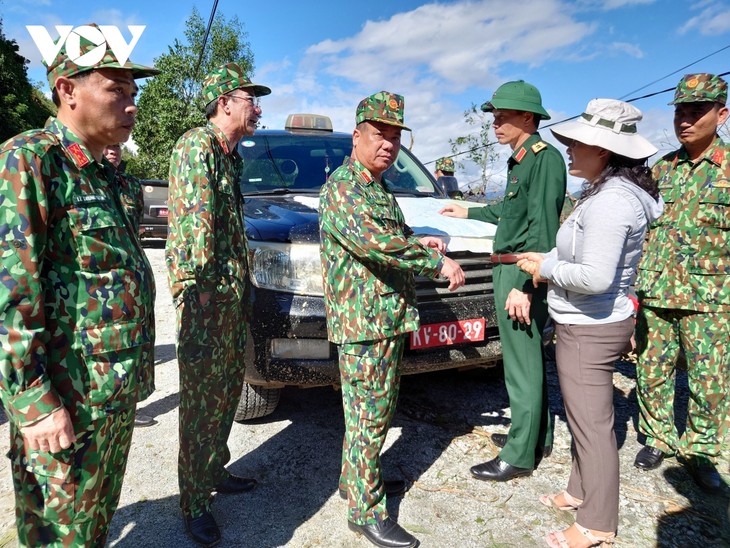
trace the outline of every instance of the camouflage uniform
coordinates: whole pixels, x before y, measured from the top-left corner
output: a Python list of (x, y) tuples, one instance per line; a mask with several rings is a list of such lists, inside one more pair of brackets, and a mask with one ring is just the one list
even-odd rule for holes
[[(132, 433), (131, 424), (140, 386), (140, 364), (144, 354), (153, 350), (154, 326), (149, 323), (154, 283), (151, 268), (124, 212), (115, 183), (113, 167), (96, 162), (74, 134), (54, 118), (45, 129), (28, 131), (6, 142), (0, 151), (0, 209), (3, 221), (0, 302), (2, 399), (11, 422), (11, 459), (16, 492), (17, 515), (20, 544), (32, 546), (43, 544), (103, 545), (112, 514), (117, 504)], [(19, 428), (36, 422), (62, 406), (69, 411), (78, 440), (68, 449), (56, 454), (26, 449)]]
[[(208, 125), (187, 131), (178, 141), (172, 154), (170, 168), (168, 234), (166, 254), (171, 292), (176, 306), (178, 339), (177, 350), (180, 379), (179, 429), (180, 441), (178, 466), (181, 508), (186, 521), (197, 519), (210, 512), (211, 493), (229, 475), (224, 466), (230, 458), (227, 442), (244, 383), (244, 357), (249, 302), (247, 262), (248, 249), (243, 218), (243, 200), (239, 186), (242, 161), (236, 149), (237, 142), (230, 143), (222, 130), (209, 120)], [(270, 93), (269, 88), (252, 84), (237, 64), (229, 63), (213, 71), (203, 83), (203, 97), (208, 104), (224, 94), (245, 87), (258, 96)], [(199, 304), (201, 294), (210, 294), (210, 300), (204, 305)]]
[[(141, 360), (154, 347), (154, 329), (149, 322), (154, 288), (152, 270), (125, 214), (113, 168), (108, 162), (97, 161), (82, 140), (58, 120), (50, 117), (45, 128), (28, 131), (0, 144), (0, 395), (10, 422), (10, 459), (16, 498), (16, 519), (20, 546), (103, 546), (118, 502), (131, 439), (134, 411), (140, 388)], [(20, 431), (63, 409), (68, 412), (77, 441), (57, 452), (31, 450)], [(66, 54), (65, 45), (48, 67), (48, 81), (53, 90), (57, 78), (102, 68), (129, 70), (135, 79), (158, 74), (157, 70), (128, 62), (121, 66), (109, 48), (92, 67), (76, 65)], [(99, 46), (82, 38), (79, 44), (82, 55)]]
[[(349, 504), (348, 518), (351, 523), (366, 524), (383, 521), (388, 517), (380, 465), (380, 454), (395, 411), (400, 379), (400, 363), (404, 345), (404, 335), (419, 326), (414, 279), (414, 273), (435, 279), (442, 266), (441, 255), (435, 250), (424, 246), (413, 236), (393, 195), (357, 159), (351, 158), (333, 173), (320, 192), (320, 236), (328, 336), (330, 341), (339, 345), (339, 360), (345, 421), (340, 489), (347, 491)], [(381, 121), (402, 127), (403, 97), (381, 92), (363, 100), (358, 108), (357, 123), (366, 120)]]
[[(116, 185), (119, 190), (120, 198), (130, 224), (135, 235), (140, 236), (139, 228), (143, 218), (144, 206), (144, 196), (141, 181), (137, 178), (122, 171), (121, 166), (116, 171)], [(139, 386), (138, 403), (146, 399), (155, 391), (154, 376), (154, 347), (150, 346), (149, 352), (144, 353), (140, 366), (140, 375), (138, 379)], [(155, 324), (154, 311), (154, 306), (148, 308), (148, 316), (146, 323), (154, 328)], [(155, 303), (156, 291), (153, 278), (151, 302)]]
[[(730, 147), (717, 136), (701, 158), (693, 163), (683, 147), (665, 156), (654, 165), (653, 172), (666, 205), (663, 216), (651, 225), (636, 284), (641, 305), (637, 322), (637, 341), (639, 356), (637, 371), (637, 392), (640, 411), (639, 430), (647, 436), (646, 444), (668, 454), (677, 453), (686, 458), (699, 457), (716, 462), (727, 427), (730, 383), (730, 353), (726, 342), (730, 339), (730, 254), (728, 249), (730, 224)], [(674, 103), (700, 101), (726, 102), (727, 86), (721, 79), (707, 80), (710, 75), (686, 75), (678, 86)], [(686, 429), (680, 438), (675, 427), (674, 414), (675, 370), (680, 348), (685, 352), (690, 393)]]

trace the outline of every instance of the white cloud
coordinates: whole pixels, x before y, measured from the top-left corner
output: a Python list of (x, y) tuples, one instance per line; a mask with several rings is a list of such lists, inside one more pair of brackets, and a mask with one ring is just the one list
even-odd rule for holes
[[(350, 132), (354, 126), (354, 106), (368, 94), (383, 88), (406, 96), (406, 123), (413, 128), (413, 152), (424, 163), (451, 154), (449, 140), (476, 130), (464, 122), (463, 112), (472, 101), (480, 105), (500, 83), (529, 74), (531, 69), (545, 70), (552, 62), (575, 63), (596, 62), (619, 55), (641, 58), (645, 55), (639, 45), (618, 39), (613, 43), (590, 39), (599, 28), (595, 11), (603, 11), (604, 3), (595, 1), (580, 6), (566, 0), (535, 0), (524, 3), (489, 0), (467, 1), (440, 4), (430, 3), (383, 20), (366, 22), (358, 33), (343, 39), (327, 39), (310, 46), (295, 70), (286, 70), (286, 80), (279, 82), (260, 80), (274, 89), (274, 94), (265, 101), (264, 121), (269, 127), (282, 128), (286, 114), (294, 111), (323, 113), (331, 117), (336, 130)], [(497, 145), (501, 160), (495, 165), (495, 180), (504, 181), (509, 147)], [(479, 172), (474, 164), (466, 163), (466, 167), (456, 173), (461, 185), (479, 178)], [(545, 140), (555, 143), (549, 129), (540, 132)], [(634, 3), (615, 0), (610, 5), (617, 7)], [(410, 143), (410, 135), (404, 133), (404, 147)], [(555, 113), (554, 121), (566, 118)], [(270, 76), (275, 79), (277, 75), (273, 69)], [(269, 72), (266, 66), (260, 74)]]
[(643, 51), (638, 45), (622, 42), (615, 42), (609, 45), (609, 49), (615, 51), (627, 54), (638, 59), (645, 57)]
[(694, 13), (701, 9), (701, 12), (691, 18), (683, 25), (678, 29), (679, 35), (698, 32), (703, 35), (708, 36), (713, 36), (723, 34), (730, 31), (730, 6), (722, 2), (704, 2), (694, 7), (693, 12)]
[(611, 10), (633, 5), (644, 5), (653, 3), (656, 0), (604, 0), (600, 2), (600, 3), (604, 10)]
[(473, 85), (491, 87), (500, 80), (496, 72), (502, 63), (521, 63), (538, 66), (565, 52), (566, 48), (578, 43), (594, 30), (595, 26), (570, 19), (567, 7), (556, 0), (539, 0), (523, 4), (514, 4), (496, 0), (449, 4), (426, 4), (412, 11), (397, 14), (385, 21), (368, 21), (358, 35), (342, 40), (326, 40), (310, 47), (307, 52), (309, 57), (318, 61), (324, 71), (332, 76), (364, 84), (395, 81), (417, 84), (424, 73), (457, 92)]
[(609, 11), (635, 5), (645, 5), (654, 3), (657, 0), (574, 0), (575, 7), (578, 9), (590, 10), (599, 9), (605, 11)]

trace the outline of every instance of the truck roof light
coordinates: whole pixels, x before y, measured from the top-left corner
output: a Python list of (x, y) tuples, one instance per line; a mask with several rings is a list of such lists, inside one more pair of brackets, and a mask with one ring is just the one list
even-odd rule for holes
[(300, 113), (298, 114), (291, 114), (287, 117), (285, 129), (290, 130), (304, 129), (309, 130), (315, 130), (331, 132), (333, 131), (332, 123), (329, 117), (323, 115)]

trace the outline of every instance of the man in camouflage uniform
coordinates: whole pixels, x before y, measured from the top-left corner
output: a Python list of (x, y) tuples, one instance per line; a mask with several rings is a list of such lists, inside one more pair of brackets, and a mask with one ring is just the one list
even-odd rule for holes
[[(139, 179), (129, 174), (124, 172), (124, 163), (122, 159), (121, 146), (118, 142), (106, 146), (103, 151), (104, 157), (111, 163), (115, 170), (116, 183), (124, 209), (136, 235), (139, 236), (139, 228), (143, 217), (144, 201), (142, 185)], [(146, 352), (143, 358), (143, 365), (141, 369), (143, 376), (139, 378), (140, 388), (138, 403), (146, 399), (154, 390), (154, 350), (152, 346), (150, 352)], [(155, 419), (136, 410), (134, 420), (134, 427), (144, 427), (156, 424)], [(150, 307), (149, 312), (148, 324), (154, 326), (154, 307)], [(155, 289), (153, 285), (151, 302), (155, 303)]]
[[(155, 75), (159, 71), (129, 62), (120, 65), (110, 48), (94, 66), (77, 66), (63, 48), (46, 70), (58, 116), (50, 118), (45, 128), (27, 131), (12, 138), (0, 146), (0, 369), (0, 395), (10, 422), (10, 459), (15, 491), (18, 537), (20, 546), (104, 546), (111, 518), (117, 506), (132, 435), (132, 423), (136, 402), (142, 391), (143, 355), (153, 352), (154, 334), (150, 321), (153, 304), (153, 273), (121, 203), (113, 167), (103, 159), (104, 144), (127, 140), (137, 113), (135, 79)], [(82, 55), (98, 45), (80, 38)]]
[[(674, 128), (681, 147), (658, 161), (652, 170), (666, 205), (663, 215), (651, 227), (638, 273), (637, 286), (640, 308), (637, 324), (637, 392), (640, 409), (639, 429), (646, 437), (646, 446), (636, 455), (635, 466), (646, 470), (658, 467), (665, 455), (679, 454), (696, 483), (707, 492), (721, 492), (723, 483), (715, 467), (727, 426), (730, 383), (730, 282), (730, 253), (728, 249), (730, 224), (730, 146), (720, 139), (716, 128), (728, 120), (727, 83), (720, 77), (705, 73), (687, 75), (679, 82), (672, 103), (675, 107)], [(681, 349), (685, 353), (690, 394), (686, 429), (680, 438), (677, 432), (673, 415), (676, 363)]]
[(453, 159), (448, 157), (442, 157), (437, 160), (434, 175), (438, 183), (440, 181), (449, 198), (463, 200), (464, 198), (463, 193), (459, 190), (458, 183), (454, 175), (455, 167)]
[(532, 85), (521, 80), (503, 84), (481, 108), (494, 114), (493, 128), (499, 144), (508, 144), (513, 151), (508, 163), (507, 185), (503, 201), (494, 205), (468, 209), (455, 205), (446, 206), (440, 211), (447, 216), (476, 219), (497, 225), (492, 254), (495, 302), (498, 313), (497, 320), (503, 352), (505, 382), (510, 401), (511, 423), (509, 435), (494, 433), (491, 440), (502, 449), (498, 457), (470, 468), (472, 475), (479, 480), (506, 481), (516, 477), (530, 475), (540, 459), (550, 454), (552, 446), (552, 426), (549, 414), (542, 348), (542, 333), (548, 317), (545, 283), (534, 289), (531, 277), (516, 266), (516, 254), (526, 251), (548, 252), (554, 245), (566, 189), (566, 170), (562, 155), (551, 145), (544, 142), (537, 131), (540, 119), (551, 119), (542, 105), (540, 92)]
[(402, 96), (382, 91), (362, 100), (357, 107), (352, 154), (348, 161), (334, 172), (320, 191), (320, 234), (328, 339), (339, 346), (339, 361), (345, 422), (345, 430), (339, 490), (349, 498), (348, 522), (351, 529), (364, 535), (377, 546), (416, 546), (417, 540), (388, 517), (385, 494), (405, 492), (404, 481), (384, 482), (381, 475), (380, 454), (395, 411), (400, 381), (399, 371), (405, 334), (418, 328), (414, 273), (432, 278), (442, 275), (450, 281), (449, 289), (453, 290), (464, 284), (464, 275), (457, 263), (441, 254), (445, 249), (444, 242), (434, 237), (415, 238), (411, 229), (405, 224), (402, 211), (383, 181), (383, 175), (399, 154), (401, 129), (407, 129), (403, 121), (404, 102)]
[(233, 476), (223, 467), (230, 459), (227, 441), (243, 386), (248, 297), (247, 246), (239, 181), (242, 161), (236, 149), (241, 137), (254, 134), (261, 112), (257, 98), (271, 92), (270, 88), (251, 83), (239, 64), (229, 63), (214, 70), (204, 79), (202, 93), (206, 106), (207, 125), (189, 130), (178, 140), (171, 158), (169, 182), (169, 232), (166, 251), (170, 288), (177, 309), (177, 351), (180, 379), (179, 429), (180, 445), (178, 466), (181, 507), (187, 532), (201, 545), (212, 546), (220, 541), (220, 532), (210, 510), (211, 493), (239, 493), (252, 490), (256, 480)]
[(436, 178), (443, 176), (453, 176), (455, 171), (455, 167), (453, 159), (448, 157), (443, 157), (436, 160), (435, 173)]

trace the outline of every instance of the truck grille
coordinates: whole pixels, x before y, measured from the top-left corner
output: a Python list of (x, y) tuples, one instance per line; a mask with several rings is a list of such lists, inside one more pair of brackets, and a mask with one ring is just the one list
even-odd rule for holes
[(493, 295), (492, 265), (489, 258), (489, 254), (480, 254), (468, 252), (459, 252), (457, 253), (449, 253), (448, 256), (459, 263), (465, 274), (466, 280), (465, 285), (453, 292), (448, 290), (448, 281), (444, 279), (433, 280), (420, 276), (415, 277), (417, 297), (419, 303), (442, 301), (446, 299), (456, 299), (466, 297)]

